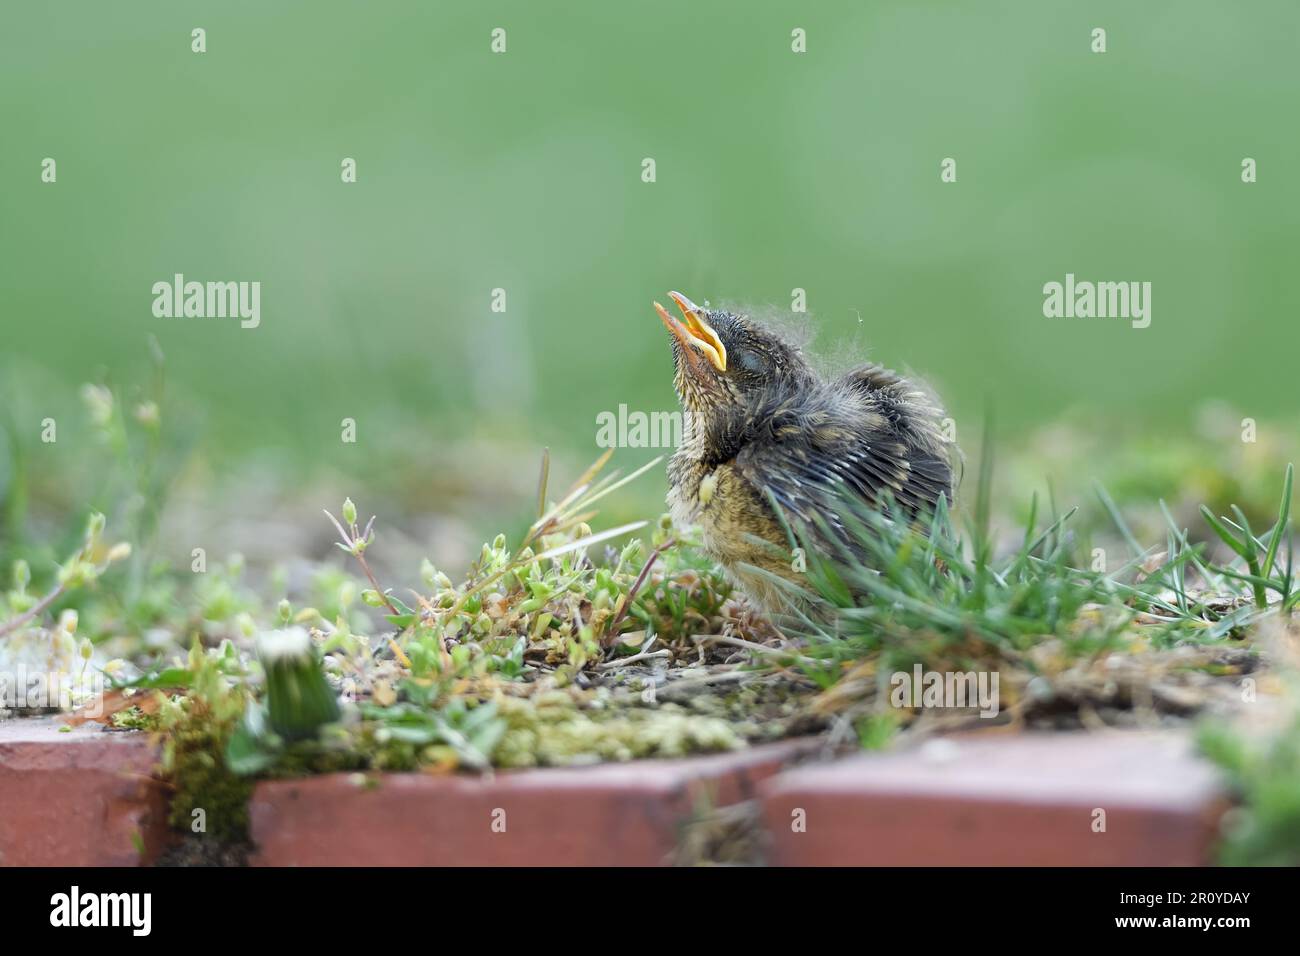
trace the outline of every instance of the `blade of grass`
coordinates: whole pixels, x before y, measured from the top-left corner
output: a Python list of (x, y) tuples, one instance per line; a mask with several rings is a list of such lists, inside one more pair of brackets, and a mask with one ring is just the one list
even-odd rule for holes
[(1094, 484), (1095, 492), (1128, 546), (1136, 554), (1141, 554), (1145, 551), (1137, 541), (1114, 501), (1102, 485)]
[(1282, 498), (1279, 508), (1278, 519), (1270, 538), (1268, 547), (1262, 567), (1265, 576), (1271, 577), (1281, 541), (1288, 528), (1292, 495), (1294, 472), (1293, 464), (1288, 463), (1286, 470)]
[(538, 484), (537, 505), (537, 515), (538, 521), (544, 516), (546, 509), (546, 498), (549, 480), (550, 462), (549, 448), (544, 448), (543, 452)]

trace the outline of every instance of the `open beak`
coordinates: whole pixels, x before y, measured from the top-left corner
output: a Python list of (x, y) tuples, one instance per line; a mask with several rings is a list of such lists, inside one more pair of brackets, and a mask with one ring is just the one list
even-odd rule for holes
[(669, 295), (677, 305), (685, 319), (685, 323), (676, 319), (658, 302), (654, 302), (654, 308), (669, 331), (686, 347), (688, 356), (697, 351), (705, 356), (718, 371), (725, 372), (727, 362), (726, 349), (717, 334), (704, 319), (702, 310), (682, 294), (672, 290)]

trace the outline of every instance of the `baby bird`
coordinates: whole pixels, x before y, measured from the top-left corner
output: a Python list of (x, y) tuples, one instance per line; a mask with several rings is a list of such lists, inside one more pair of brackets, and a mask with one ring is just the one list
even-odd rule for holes
[(952, 446), (940, 435), (941, 410), (924, 390), (878, 365), (865, 365), (833, 381), (825, 380), (809, 365), (798, 348), (746, 316), (699, 307), (678, 292), (670, 292), (684, 319), (678, 320), (658, 303), (653, 306), (670, 333), (675, 369), (674, 384), (683, 408), (682, 443), (670, 461), (668, 505), (677, 525), (699, 525), (704, 550), (723, 566), (738, 586), (767, 613), (789, 610), (792, 592), (752, 568), (760, 568), (800, 585), (802, 576), (791, 558), (789, 541), (773, 502), (805, 548), (853, 550), (839, 515), (863, 505), (878, 509), (885, 491), (910, 517), (932, 510), (940, 497), (953, 498)]

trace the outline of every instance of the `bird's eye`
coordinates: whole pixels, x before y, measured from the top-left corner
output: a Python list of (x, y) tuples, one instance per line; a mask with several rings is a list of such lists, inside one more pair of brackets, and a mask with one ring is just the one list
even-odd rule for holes
[(747, 372), (756, 373), (764, 371), (766, 367), (765, 357), (752, 349), (738, 349), (733, 354), (732, 361), (739, 367)]

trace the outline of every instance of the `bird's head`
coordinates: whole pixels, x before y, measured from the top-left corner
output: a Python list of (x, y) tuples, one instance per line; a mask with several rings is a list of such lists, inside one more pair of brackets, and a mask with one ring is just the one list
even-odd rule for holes
[(675, 367), (674, 385), (685, 410), (693, 414), (707, 416), (724, 410), (748, 407), (773, 394), (801, 388), (813, 378), (813, 373), (798, 349), (745, 316), (698, 306), (679, 292), (669, 292), (684, 317), (680, 321), (656, 301), (653, 306), (670, 333)]

